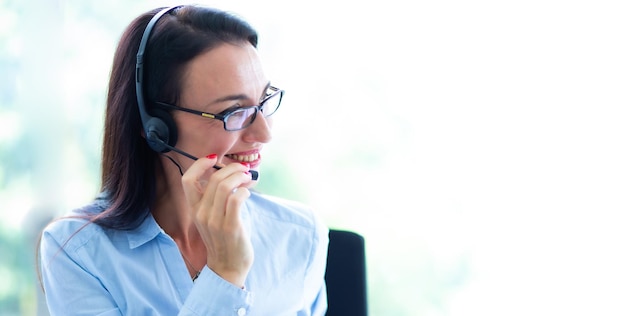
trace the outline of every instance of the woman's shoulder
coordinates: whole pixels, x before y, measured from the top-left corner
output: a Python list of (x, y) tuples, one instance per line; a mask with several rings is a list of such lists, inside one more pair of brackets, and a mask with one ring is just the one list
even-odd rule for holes
[(91, 219), (93, 216), (101, 211), (102, 207), (101, 203), (95, 201), (80, 208), (74, 209), (69, 212), (54, 219), (43, 228), (42, 235), (43, 240), (51, 239), (60, 244), (65, 245), (66, 249), (77, 248), (84, 244), (95, 236), (103, 234), (103, 228), (99, 225), (93, 223)]

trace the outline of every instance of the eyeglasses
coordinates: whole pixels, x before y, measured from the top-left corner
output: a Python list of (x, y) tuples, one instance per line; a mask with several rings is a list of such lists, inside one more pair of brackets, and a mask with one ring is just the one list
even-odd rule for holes
[(182, 111), (208, 118), (215, 119), (223, 121), (225, 131), (235, 131), (247, 128), (249, 126), (254, 122), (259, 111), (263, 113), (264, 117), (268, 117), (274, 114), (280, 106), (284, 92), (285, 91), (270, 85), (266, 94), (267, 96), (258, 105), (254, 106), (239, 107), (228, 109), (217, 114), (214, 114), (186, 108), (172, 105), (161, 102), (156, 102), (157, 105), (165, 109)]

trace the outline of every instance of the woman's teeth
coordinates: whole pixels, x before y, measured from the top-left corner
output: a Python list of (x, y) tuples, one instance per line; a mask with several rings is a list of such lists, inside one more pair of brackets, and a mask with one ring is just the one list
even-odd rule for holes
[(238, 155), (234, 154), (226, 155), (225, 156), (231, 159), (243, 162), (251, 162), (256, 160), (259, 158), (259, 154), (257, 153), (253, 154), (245, 155)]

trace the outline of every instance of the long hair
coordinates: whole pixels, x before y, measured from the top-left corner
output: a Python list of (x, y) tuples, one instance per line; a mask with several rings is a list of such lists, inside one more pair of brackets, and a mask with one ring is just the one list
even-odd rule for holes
[[(104, 128), (104, 135), (102, 151), (102, 177), (100, 198), (105, 200), (107, 207), (101, 212), (90, 215), (91, 221), (103, 226), (118, 229), (132, 229), (137, 227), (149, 213), (149, 209), (155, 199), (157, 172), (161, 172), (159, 155), (149, 147), (144, 136), (136, 98), (135, 71), (136, 56), (143, 33), (151, 18), (164, 8), (159, 8), (143, 14), (133, 20), (122, 35), (115, 53), (109, 81)], [(210, 8), (190, 5), (172, 10), (159, 19), (152, 32), (144, 54), (144, 99), (149, 112), (154, 101), (176, 104), (180, 96), (182, 75), (186, 64), (195, 57), (224, 43), (236, 43), (247, 42), (256, 47), (258, 38), (256, 31), (244, 20), (231, 13)]]

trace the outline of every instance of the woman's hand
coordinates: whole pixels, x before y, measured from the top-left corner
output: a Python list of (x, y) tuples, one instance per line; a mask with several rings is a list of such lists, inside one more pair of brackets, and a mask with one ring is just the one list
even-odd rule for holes
[(217, 171), (213, 169), (217, 159), (201, 158), (192, 164), (182, 178), (183, 187), (187, 201), (192, 209), (194, 222), (203, 240), (207, 250), (207, 266), (213, 271), (224, 279), (242, 288), (253, 261), (254, 255), (249, 235), (245, 230), (240, 217), (240, 208), (243, 203), (250, 195), (247, 185), (251, 185), (251, 175), (246, 172), (250, 169), (247, 165), (235, 163), (228, 165)]

